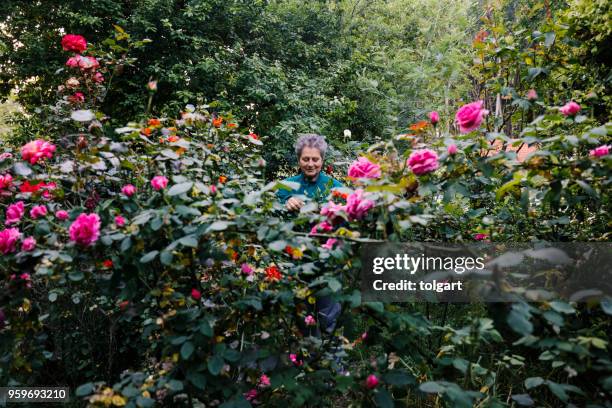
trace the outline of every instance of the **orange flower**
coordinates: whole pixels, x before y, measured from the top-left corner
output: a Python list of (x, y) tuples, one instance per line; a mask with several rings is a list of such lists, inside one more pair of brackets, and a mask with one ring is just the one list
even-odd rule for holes
[(210, 149), (214, 148), (214, 145), (209, 143), (208, 145), (207, 143), (207, 148)]
[(256, 134), (252, 132), (250, 132), (249, 135), (249, 137), (254, 138), (252, 139), (258, 140), (259, 138), (260, 137)]
[(218, 117), (218, 118), (213, 119), (212, 123), (213, 125), (214, 126), (218, 128), (220, 127), (223, 121), (223, 119), (222, 117)]
[(167, 138), (168, 143), (169, 142), (177, 142), (179, 139), (179, 137), (175, 135), (172, 135)]
[(155, 118), (152, 118), (148, 120), (148, 126), (156, 127), (161, 125), (161, 123), (159, 119)]
[(105, 268), (111, 268), (113, 267), (113, 263), (112, 260), (108, 259), (107, 259), (102, 262), (104, 263), (102, 263)]
[(150, 129), (152, 128), (146, 127), (148, 128), (144, 128), (140, 131), (145, 135), (148, 136), (150, 135), (152, 130)]
[(281, 281), (280, 280), (282, 276), (280, 272), (276, 266), (274, 265), (265, 268), (266, 279), (275, 282)]
[(473, 45), (476, 45), (482, 43), (488, 36), (488, 32), (483, 30), (480, 30), (475, 36), (473, 41)]
[(337, 198), (341, 198), (345, 200), (348, 198), (348, 194), (344, 193), (339, 192), (341, 191), (333, 190), (332, 192), (332, 196)]
[(237, 126), (238, 125), (234, 123), (230, 123), (226, 125), (229, 127), (227, 128), (233, 128)]
[(219, 183), (223, 184), (227, 181), (227, 177), (222, 175), (223, 176), (219, 176)]
[(411, 125), (410, 128), (412, 131), (419, 132), (423, 131), (429, 124), (429, 122), (427, 121), (420, 121), (416, 123)]
[(162, 143), (162, 145), (165, 141), (166, 140), (162, 137), (159, 138), (159, 143)]

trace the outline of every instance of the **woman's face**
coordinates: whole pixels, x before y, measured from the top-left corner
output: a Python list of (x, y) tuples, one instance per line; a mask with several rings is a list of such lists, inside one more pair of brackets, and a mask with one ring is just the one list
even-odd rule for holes
[(304, 147), (302, 150), (301, 155), (299, 159), (299, 165), (301, 170), (305, 176), (312, 179), (316, 178), (321, 171), (323, 163), (320, 151), (316, 148), (308, 147)]

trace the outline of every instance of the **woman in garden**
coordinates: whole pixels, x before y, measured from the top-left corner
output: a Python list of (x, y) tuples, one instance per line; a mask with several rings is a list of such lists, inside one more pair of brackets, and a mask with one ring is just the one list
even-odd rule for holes
[(344, 186), (339, 181), (325, 174), (322, 170), (324, 160), (327, 149), (327, 144), (324, 137), (316, 134), (302, 134), (294, 145), (300, 170), (300, 174), (283, 180), (298, 183), (300, 187), (291, 191), (282, 189), (277, 192), (278, 199), (284, 204), (286, 209), (290, 211), (297, 211), (305, 204), (305, 200), (312, 199), (318, 202), (324, 201), (332, 189)]
[[(300, 187), (291, 191), (283, 189), (278, 191), (277, 195), (280, 201), (285, 204), (285, 208), (290, 211), (298, 211), (304, 205), (306, 200), (310, 199), (320, 202), (325, 201), (333, 188), (343, 187), (342, 183), (322, 172), (323, 165), (327, 148), (327, 144), (324, 137), (316, 134), (301, 134), (294, 146), (301, 174), (283, 180), (298, 183)], [(334, 331), (341, 309), (340, 303), (336, 302), (329, 296), (324, 296), (317, 299), (316, 306), (318, 317), (319, 326), (302, 332), (319, 337), (321, 329), (330, 334)]]

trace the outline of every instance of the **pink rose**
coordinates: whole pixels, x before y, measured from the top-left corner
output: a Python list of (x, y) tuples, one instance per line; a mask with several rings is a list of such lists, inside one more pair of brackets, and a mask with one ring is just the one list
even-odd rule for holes
[(149, 81), (147, 84), (147, 89), (150, 91), (155, 92), (157, 89), (157, 81)]
[(102, 73), (98, 72), (96, 72), (93, 76), (92, 78), (94, 82), (99, 83), (105, 82), (104, 81), (104, 77)]
[(362, 189), (358, 189), (353, 193), (348, 196), (347, 201), (346, 207), (346, 211), (351, 219), (359, 219), (363, 218), (368, 211), (375, 205), (374, 201), (364, 198), (364, 192)]
[(42, 205), (41, 205), (33, 207), (30, 211), (30, 216), (34, 219), (35, 219), (46, 216), (47, 214), (47, 210), (46, 206)]
[(261, 388), (265, 388), (270, 386), (271, 384), (270, 378), (265, 374), (262, 374), (259, 379), (258, 384)]
[(212, 194), (216, 194), (217, 192), (217, 187), (214, 185), (212, 185), (208, 188), (210, 189), (210, 193)]
[(121, 191), (125, 196), (130, 197), (136, 192), (136, 187), (131, 184), (126, 184), (128, 185), (123, 186), (121, 190)]
[(359, 159), (353, 162), (350, 167), (348, 171), (348, 176), (356, 178), (379, 178), (381, 175), (380, 166), (371, 162), (365, 157), (359, 157)]
[(375, 374), (370, 374), (366, 379), (365, 384), (368, 389), (373, 389), (377, 387), (379, 383), (379, 381)]
[(320, 223), (319, 223), (312, 227), (310, 234), (315, 234), (319, 232), (328, 232), (332, 230), (333, 228), (331, 224), (330, 225), (328, 221), (324, 221)]
[(0, 252), (5, 255), (14, 252), (16, 248), (16, 245), (21, 236), (21, 232), (16, 228), (10, 228), (0, 231)]
[(22, 217), (25, 213), (24, 202), (20, 201), (15, 203), (8, 206), (6, 210), (5, 224), (8, 225), (19, 222)]
[(84, 37), (80, 35), (70, 34), (66, 34), (68, 35), (64, 35), (61, 41), (62, 48), (66, 51), (70, 51), (74, 52), (79, 53), (83, 52), (87, 47), (87, 43)]
[(67, 98), (71, 103), (75, 104), (79, 104), (84, 102), (85, 100), (84, 94), (81, 92), (77, 92), (74, 94)]
[(94, 213), (90, 214), (82, 213), (76, 219), (70, 226), (69, 229), (70, 239), (80, 245), (85, 246), (90, 246), (98, 240), (101, 226), (100, 217)]
[(150, 182), (152, 186), (155, 190), (160, 190), (166, 188), (166, 187), (168, 183), (168, 179), (164, 176), (155, 176)]
[(75, 88), (79, 86), (80, 84), (80, 83), (77, 78), (71, 77), (66, 82), (66, 86), (70, 88)]
[(33, 251), (35, 248), (37, 243), (34, 237), (31, 236), (23, 240), (21, 249), (23, 250), (21, 251), (28, 251), (26, 252)]
[(118, 227), (122, 227), (124, 226), (126, 222), (125, 218), (119, 215), (118, 214), (115, 218), (115, 223)]
[(81, 70), (87, 70), (89, 69), (94, 70), (98, 68), (100, 64), (99, 63), (97, 59), (93, 57), (81, 56), (81, 57), (78, 61), (78, 65)]
[(11, 174), (6, 174), (4, 175), (0, 175), (0, 190), (8, 188), (12, 185), (13, 178)]
[(480, 100), (475, 102), (470, 103), (463, 106), (457, 111), (455, 119), (456, 122), (459, 126), (461, 133), (468, 133), (478, 128), (481, 124), (484, 118), (489, 112), (489, 111), (483, 108), (484, 101)]
[(538, 95), (535, 89), (529, 89), (529, 91), (527, 93), (527, 98), (529, 101), (533, 101), (538, 99)]
[(559, 109), (561, 113), (565, 116), (574, 116), (581, 110), (581, 106), (575, 102), (571, 101)]
[(258, 392), (256, 389), (252, 389), (243, 394), (246, 400), (249, 401), (254, 401), (258, 396)]
[(4, 152), (0, 154), (0, 162), (1, 162), (8, 158), (12, 158), (13, 157), (12, 153), (8, 152)]
[(346, 206), (338, 204), (336, 204), (331, 201), (329, 201), (327, 205), (326, 205), (321, 209), (320, 214), (326, 216), (331, 220), (332, 220), (337, 217), (339, 212), (344, 211), (346, 211)]
[(295, 366), (299, 366), (298, 367), (303, 365), (303, 361), (299, 359), (298, 360), (297, 354), (292, 353), (290, 354), (289, 355), (289, 359)]
[(450, 144), (447, 149), (447, 153), (450, 155), (453, 155), (457, 153), (457, 146), (454, 144)]
[(487, 239), (488, 238), (488, 234), (482, 233), (478, 233), (474, 235), (474, 239), (478, 241), (482, 241)]
[(316, 322), (315, 318), (311, 315), (309, 315), (305, 317), (304, 321), (307, 326), (312, 326), (316, 325)]
[(197, 301), (201, 299), (201, 293), (198, 289), (194, 288), (193, 288), (191, 292), (191, 297), (195, 300)]
[(407, 163), (413, 173), (417, 175), (422, 175), (433, 171), (437, 169), (439, 165), (438, 162), (438, 156), (436, 152), (432, 150), (428, 149), (420, 149), (412, 152), (407, 161)]
[(603, 145), (591, 150), (590, 151), (590, 156), (593, 157), (600, 157), (608, 155), (610, 150), (610, 146), (608, 145)]
[(247, 263), (243, 263), (241, 266), (241, 272), (246, 275), (248, 276), (252, 275), (254, 271), (252, 267), (248, 264)]
[(327, 249), (332, 250), (334, 245), (338, 242), (338, 240), (334, 238), (329, 238), (326, 242), (326, 243), (322, 245), (322, 247)]
[(22, 158), (23, 160), (28, 161), (32, 164), (36, 164), (40, 160), (46, 158), (51, 158), (56, 149), (56, 146), (48, 142), (41, 139), (39, 139), (28, 143), (23, 146), (21, 150)]
[(432, 124), (435, 125), (439, 122), (439, 115), (437, 111), (431, 111), (428, 116)]
[(74, 68), (78, 67), (80, 62), (83, 57), (82, 56), (77, 54), (77, 55), (74, 56), (69, 58), (66, 63), (65, 65), (69, 67)]
[(57, 218), (60, 220), (65, 220), (69, 218), (69, 215), (67, 211), (63, 210), (57, 210), (55, 214), (56, 218)]

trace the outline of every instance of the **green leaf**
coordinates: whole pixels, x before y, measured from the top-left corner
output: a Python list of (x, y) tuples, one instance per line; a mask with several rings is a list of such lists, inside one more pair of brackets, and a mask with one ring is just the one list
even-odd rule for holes
[(87, 383), (81, 385), (76, 389), (75, 394), (78, 397), (83, 397), (92, 394), (94, 390), (94, 384), (92, 383)]
[(70, 273), (69, 272), (68, 278), (73, 281), (77, 282), (83, 280), (84, 278), (84, 273), (81, 271), (74, 271)]
[(188, 247), (197, 248), (198, 246), (198, 239), (193, 235), (189, 235), (180, 239), (179, 242), (181, 244)]
[(188, 341), (186, 342), (185, 342), (181, 348), (180, 352), (181, 356), (184, 360), (188, 360), (189, 358), (193, 353), (195, 349), (195, 348), (192, 342)]
[(233, 224), (227, 221), (215, 221), (208, 227), (207, 232), (214, 231), (221, 231), (226, 230), (229, 226)]
[(606, 314), (611, 315), (612, 315), (612, 298), (610, 297), (604, 297), (606, 298), (602, 299), (600, 304), (602, 309)]
[(568, 396), (565, 390), (562, 386), (561, 384), (556, 383), (552, 381), (547, 381), (547, 384), (551, 392), (561, 400), (566, 403), (568, 399)]
[(530, 406), (534, 405), (534, 402), (532, 398), (527, 394), (514, 394), (516, 395), (512, 395), (512, 399), (518, 404), (522, 406)]
[(140, 258), (140, 263), (147, 263), (151, 261), (158, 255), (159, 251), (155, 250), (146, 254)]
[(333, 292), (337, 292), (342, 288), (342, 284), (336, 279), (335, 278), (331, 278), (327, 280), (327, 282), (329, 287), (332, 291)]
[(57, 300), (58, 294), (55, 292), (50, 292), (48, 296), (48, 300), (51, 302), (55, 302)]
[(388, 384), (395, 386), (399, 386), (412, 385), (416, 384), (416, 381), (413, 375), (412, 375), (405, 370), (401, 369), (396, 369), (398, 370), (393, 370), (386, 373), (382, 376), (383, 381)]
[(533, 325), (523, 313), (513, 308), (509, 314), (507, 320), (508, 325), (516, 332), (522, 335), (527, 335), (532, 333), (533, 329)]
[(440, 393), (444, 392), (446, 388), (442, 386), (436, 382), (432, 381), (427, 382), (423, 383), (419, 386), (419, 388), (422, 392), (429, 393)]
[(552, 46), (554, 42), (556, 37), (556, 33), (554, 32), (546, 32), (545, 35), (544, 45), (547, 49), (548, 48)]
[(165, 265), (171, 265), (173, 259), (173, 255), (172, 252), (164, 250), (163, 250), (160, 255), (160, 261)]
[(191, 181), (173, 185), (169, 190), (167, 194), (170, 196), (174, 196), (182, 194), (187, 192), (190, 191), (193, 186), (193, 182)]
[(206, 385), (206, 378), (204, 374), (198, 372), (192, 371), (188, 371), (187, 375), (186, 376), (187, 380), (197, 388), (201, 390), (204, 390)]
[(200, 333), (208, 337), (212, 337), (214, 333), (208, 321), (202, 321), (204, 322), (200, 323), (199, 328)]
[(209, 372), (213, 375), (217, 376), (221, 371), (224, 365), (224, 362), (222, 358), (216, 355), (212, 355), (214, 356), (209, 357), (207, 364)]
[(572, 306), (565, 302), (561, 301), (551, 301), (550, 304), (551, 308), (558, 312), (566, 314), (571, 314), (575, 313), (575, 309)]
[(375, 402), (377, 407), (384, 408), (392, 408), (394, 407), (394, 403), (393, 399), (389, 393), (383, 388), (379, 388), (375, 394), (374, 399)]
[(540, 386), (546, 381), (542, 378), (540, 377), (530, 377), (530, 378), (525, 379), (524, 384), (527, 390)]
[(154, 406), (155, 405), (155, 401), (154, 399), (141, 396), (137, 398), (136, 403), (137, 406), (143, 408), (149, 408)]
[(171, 379), (166, 385), (171, 391), (178, 392), (182, 391), (184, 387), (182, 382), (178, 380), (174, 379)]

